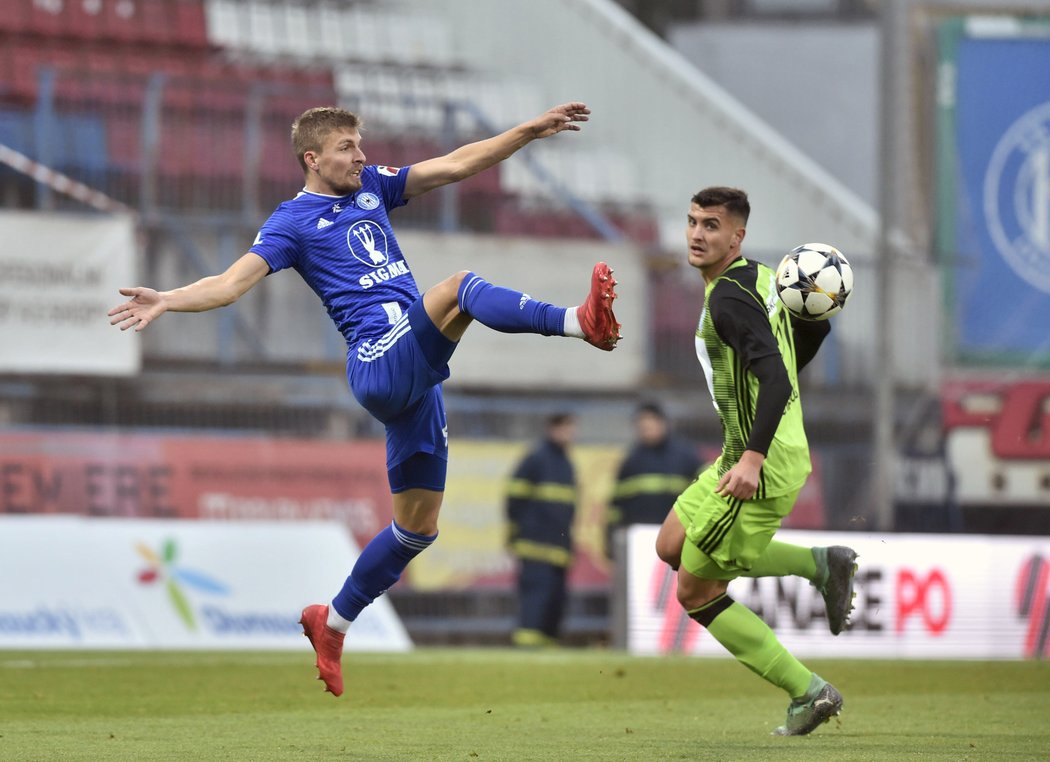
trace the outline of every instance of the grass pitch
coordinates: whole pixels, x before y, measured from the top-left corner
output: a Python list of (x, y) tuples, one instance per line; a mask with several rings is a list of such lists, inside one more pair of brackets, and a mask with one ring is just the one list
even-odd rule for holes
[(1050, 663), (834, 661), (813, 662), (811, 666), (838, 686), (846, 698), (844, 714), (805, 738), (777, 738), (767, 735), (783, 719), (786, 699), (731, 659), (637, 658), (615, 652), (565, 650), (529, 653), (502, 650), (424, 649), (405, 655), (345, 655), (346, 694), (337, 700), (321, 690), (310, 654), (102, 652), (0, 652), (0, 760), (464, 760), (879, 760), (1050, 760)]

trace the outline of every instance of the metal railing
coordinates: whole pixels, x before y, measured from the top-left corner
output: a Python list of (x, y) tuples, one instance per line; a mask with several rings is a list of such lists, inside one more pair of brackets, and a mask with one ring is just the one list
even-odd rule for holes
[[(34, 101), (29, 107), (2, 109), (0, 142), (136, 209), (145, 223), (173, 214), (212, 217), (256, 226), (278, 204), (293, 195), (303, 179), (287, 138), (292, 120), (309, 107), (341, 100), (331, 86), (258, 80), (246, 85), (155, 72), (145, 75), (78, 73), (45, 66), (38, 71)], [(346, 106), (368, 113), (368, 108), (380, 111), (394, 100), (400, 113), (437, 109), (444, 115), (438, 131), (410, 130), (366, 137), (371, 150), (381, 161), (408, 164), (499, 131), (478, 105), (468, 100), (370, 92), (342, 98)], [(419, 199), (402, 214), (402, 225), (444, 231), (491, 232), (492, 219), (501, 206), (514, 206), (519, 200), (500, 191), (497, 182), (480, 193), (470, 181), (445, 187), (433, 198)], [(584, 200), (527, 152), (511, 159), (522, 162), (545, 190), (548, 204), (580, 218), (594, 237), (618, 243), (625, 237), (600, 209)], [(32, 204), (39, 209), (56, 209), (63, 205), (47, 184), (35, 183)], [(488, 207), (480, 214), (477, 205)]]

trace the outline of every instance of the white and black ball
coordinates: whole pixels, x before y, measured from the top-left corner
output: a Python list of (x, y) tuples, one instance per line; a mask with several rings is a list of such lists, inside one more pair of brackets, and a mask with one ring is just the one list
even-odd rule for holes
[(854, 281), (853, 271), (847, 259), (836, 247), (821, 243), (807, 243), (795, 248), (783, 258), (776, 270), (776, 288), (779, 296), (789, 312), (800, 318), (808, 320), (825, 320), (841, 311), (853, 289)]

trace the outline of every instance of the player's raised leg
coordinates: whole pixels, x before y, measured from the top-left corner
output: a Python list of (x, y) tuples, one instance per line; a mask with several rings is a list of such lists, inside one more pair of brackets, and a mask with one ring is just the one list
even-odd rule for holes
[[(590, 344), (606, 351), (613, 350), (621, 337), (620, 330), (621, 325), (617, 321), (612, 309), (612, 303), (618, 296), (615, 290), (617, 282), (612, 276), (614, 271), (604, 262), (598, 262), (592, 270), (591, 287), (586, 299), (574, 312), (570, 310), (566, 316), (566, 327), (569, 328), (572, 318), (576, 319), (585, 340)], [(567, 330), (565, 335), (577, 335), (572, 333)]]
[(743, 577), (797, 576), (806, 579), (821, 593), (825, 603), (829, 628), (833, 635), (839, 635), (847, 625), (854, 597), (853, 582), (856, 569), (856, 552), (846, 546), (812, 547), (798, 546), (773, 540), (748, 570), (741, 572)]
[(822, 595), (826, 606), (829, 628), (833, 635), (838, 635), (847, 625), (849, 616), (853, 609), (854, 589), (854, 579), (857, 568), (856, 560), (859, 555), (850, 548), (844, 546), (814, 547), (813, 552), (817, 568), (817, 576), (812, 582)]
[(503, 333), (532, 333), (551, 336), (569, 336), (583, 339), (594, 346), (607, 351), (613, 350), (621, 337), (612, 306), (617, 296), (611, 267), (600, 261), (593, 269), (587, 298), (577, 307), (561, 307), (537, 300), (520, 291), (492, 284), (473, 272), (462, 271), (429, 289), (424, 296), (424, 305), (432, 321), (447, 338), (457, 342), (473, 320)]
[(856, 569), (856, 552), (846, 546), (812, 547), (798, 546), (773, 540), (748, 570), (742, 572), (740, 576), (755, 577), (780, 576), (798, 576), (808, 580), (821, 594), (825, 603), (829, 628), (833, 635), (838, 635), (846, 628), (855, 595), (853, 582)]

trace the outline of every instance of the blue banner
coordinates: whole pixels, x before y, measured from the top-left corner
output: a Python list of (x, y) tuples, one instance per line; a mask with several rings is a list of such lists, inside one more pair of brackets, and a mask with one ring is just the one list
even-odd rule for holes
[[(957, 33), (950, 42), (948, 59), (954, 58), (954, 113), (948, 116), (954, 129), (941, 130), (940, 139), (950, 141), (952, 150), (941, 150), (942, 164), (940, 193), (948, 193), (952, 203), (941, 203), (942, 214), (949, 210), (955, 222), (939, 242), (948, 281), (946, 308), (952, 354), (955, 362), (1015, 366), (1050, 366), (1050, 39), (1019, 23), (997, 27), (994, 34), (982, 34), (980, 28), (956, 22)], [(947, 61), (942, 37), (942, 78)]]

